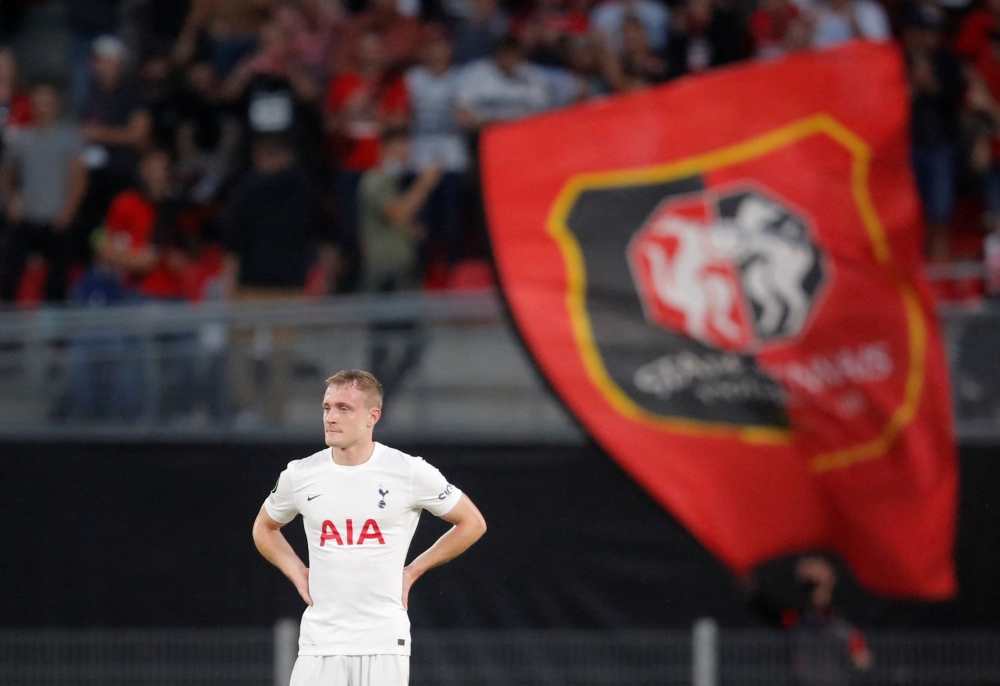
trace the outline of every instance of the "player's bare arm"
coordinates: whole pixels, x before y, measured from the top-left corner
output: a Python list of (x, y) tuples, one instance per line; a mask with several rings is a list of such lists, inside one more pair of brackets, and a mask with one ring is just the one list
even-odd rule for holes
[(285, 525), (274, 520), (262, 506), (254, 523), (252, 531), (255, 544), (260, 553), (290, 579), (302, 598), (310, 606), (314, 605), (309, 592), (309, 570), (292, 548), (280, 530)]
[(450, 530), (443, 535), (430, 547), (403, 569), (402, 603), (404, 608), (408, 607), (408, 594), (413, 583), (428, 570), (445, 563), (460, 555), (481, 538), (487, 528), (485, 520), (479, 510), (467, 495), (463, 493), (458, 502), (442, 519), (454, 525)]

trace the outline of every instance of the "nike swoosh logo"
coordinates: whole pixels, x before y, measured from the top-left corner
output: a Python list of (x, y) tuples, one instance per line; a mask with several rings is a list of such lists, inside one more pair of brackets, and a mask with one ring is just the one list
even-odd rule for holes
[(323, 494), (317, 494), (319, 495), (307, 496), (307, 501), (310, 501), (321, 496)]

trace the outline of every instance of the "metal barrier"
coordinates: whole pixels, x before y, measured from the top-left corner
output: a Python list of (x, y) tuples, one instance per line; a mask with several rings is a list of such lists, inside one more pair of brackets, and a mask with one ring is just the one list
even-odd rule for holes
[(273, 686), (272, 631), (265, 629), (221, 629), (217, 630), (86, 630), (0, 631), (0, 686)]
[[(490, 292), (467, 295), (342, 296), (336, 299), (258, 303), (154, 304), (118, 308), (8, 312), (0, 316), (0, 438), (35, 440), (63, 439), (102, 440), (317, 440), (323, 379), (339, 369), (365, 367), (375, 372), (386, 384), (389, 402), (380, 429), (380, 438), (463, 443), (581, 443), (581, 433), (558, 402), (548, 393), (506, 319), (496, 294)], [(1000, 305), (942, 306), (941, 322), (951, 358), (957, 428), (963, 442), (1000, 443)]]
[(495, 294), (461, 296), (352, 296), (326, 300), (198, 305), (151, 304), (119, 308), (17, 312), (0, 315), (0, 437), (31, 440), (61, 439), (244, 440), (317, 440), (321, 438), (320, 409), (325, 378), (342, 368), (369, 368), (379, 376), (388, 391), (387, 410), (379, 429), (382, 439), (416, 438), (426, 441), (575, 443), (583, 440), (567, 413), (545, 390), (508, 327)]
[(963, 443), (1000, 444), (1000, 305), (993, 303), (982, 303), (974, 305), (941, 307), (939, 311), (942, 331), (950, 363), (957, 431)]
[[(847, 667), (811, 673), (802, 669), (803, 635), (757, 630), (705, 630), (704, 619), (695, 631), (415, 631), (410, 683), (416, 686), (758, 686), (782, 684), (920, 686), (980, 686), (1000, 683), (1000, 633), (873, 632), (867, 637), (875, 658), (871, 668), (863, 672)], [(286, 686), (290, 664), (275, 659), (294, 637), (280, 621), (274, 631), (263, 629), (197, 630), (0, 631), (0, 686), (272, 686)], [(712, 631), (717, 631), (713, 641), (703, 641)]]
[(646, 686), (674, 684), (688, 686), (691, 682), (691, 632), (681, 631), (644, 632), (640, 631), (603, 632), (567, 631), (476, 631), (472, 632), (427, 632), (415, 634), (411, 664), (411, 683), (415, 686), (527, 686), (557, 684), (561, 686)]

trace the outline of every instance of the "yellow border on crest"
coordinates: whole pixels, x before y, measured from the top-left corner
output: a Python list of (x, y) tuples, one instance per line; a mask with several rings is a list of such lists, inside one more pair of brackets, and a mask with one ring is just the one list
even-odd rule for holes
[(619, 413), (633, 420), (685, 434), (737, 438), (751, 444), (788, 444), (791, 440), (791, 431), (763, 426), (748, 426), (655, 415), (637, 404), (611, 379), (595, 343), (592, 326), (586, 307), (586, 273), (580, 244), (566, 224), (569, 213), (579, 197), (585, 190), (668, 182), (759, 157), (814, 135), (824, 134), (848, 150), (852, 157), (851, 178), (852, 193), (877, 262), (901, 291), (907, 323), (909, 350), (909, 365), (902, 404), (894, 410), (887, 423), (874, 439), (844, 449), (812, 456), (808, 467), (817, 473), (841, 468), (883, 456), (917, 412), (923, 388), (927, 337), (927, 324), (916, 292), (893, 265), (888, 241), (872, 201), (868, 187), (871, 150), (859, 136), (827, 114), (817, 114), (739, 144), (665, 165), (621, 171), (579, 174), (569, 179), (556, 199), (547, 221), (547, 230), (560, 247), (566, 264), (568, 285), (567, 301), (574, 337), (589, 377), (602, 394)]

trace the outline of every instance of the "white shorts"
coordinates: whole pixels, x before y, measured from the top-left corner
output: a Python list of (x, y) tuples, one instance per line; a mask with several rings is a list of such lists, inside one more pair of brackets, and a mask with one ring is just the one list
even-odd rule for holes
[(409, 682), (409, 656), (402, 655), (383, 654), (362, 656), (317, 656), (301, 655), (297, 657), (290, 679), (290, 686), (407, 686)]

